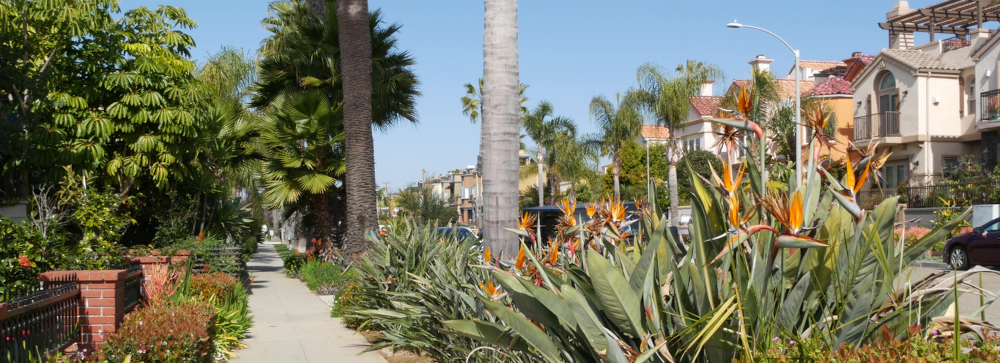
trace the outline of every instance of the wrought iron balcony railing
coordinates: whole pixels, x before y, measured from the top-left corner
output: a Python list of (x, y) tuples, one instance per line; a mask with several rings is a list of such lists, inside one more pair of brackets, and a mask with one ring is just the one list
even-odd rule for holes
[(891, 136), (899, 136), (900, 115), (899, 111), (887, 111), (885, 112), (855, 117), (854, 128), (854, 140), (862, 140)]

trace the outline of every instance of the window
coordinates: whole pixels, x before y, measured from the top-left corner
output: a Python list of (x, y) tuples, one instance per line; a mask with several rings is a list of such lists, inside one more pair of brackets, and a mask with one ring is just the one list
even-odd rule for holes
[(975, 113), (976, 102), (975, 85), (975, 78), (971, 78), (968, 85), (967, 103), (968, 105), (966, 112), (966, 115), (974, 115)]
[(1000, 222), (993, 222), (993, 223), (985, 225), (982, 227), (983, 233), (993, 233), (1000, 232)]
[(960, 165), (959, 157), (943, 157), (942, 167), (943, 176), (946, 178), (950, 178), (957, 172)]
[(879, 90), (883, 90), (892, 89), (896, 88), (896, 84), (895, 79), (893, 73), (887, 72), (882, 78), (879, 83)]
[(685, 151), (689, 152), (691, 151), (700, 150), (700, 138), (693, 138), (691, 139), (685, 140)]
[(909, 181), (909, 162), (899, 162), (895, 163), (887, 163), (882, 169), (882, 173), (885, 179), (886, 183), (884, 187), (885, 191), (893, 194), (897, 193), (900, 184), (904, 183)]
[(886, 72), (879, 81), (878, 96), (878, 103), (879, 113), (898, 111), (898, 90), (896, 87), (896, 81), (894, 76), (891, 72)]

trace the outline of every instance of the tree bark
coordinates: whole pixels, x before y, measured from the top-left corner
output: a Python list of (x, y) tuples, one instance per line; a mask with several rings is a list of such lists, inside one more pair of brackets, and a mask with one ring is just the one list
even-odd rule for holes
[(484, 0), (485, 9), (484, 50), (484, 76), (482, 130), (485, 141), (483, 150), (484, 226), (485, 245), (508, 259), (516, 256), (519, 245), (517, 236), (505, 230), (516, 225), (518, 205), (518, 168), (520, 96), (519, 92), (517, 0)]
[(614, 183), (614, 195), (615, 199), (620, 201), (620, 181), (621, 163), (621, 159), (620, 152), (616, 151), (613, 156), (613, 160), (612, 172)]
[(538, 203), (539, 207), (544, 206), (544, 190), (545, 186), (543, 182), (543, 176), (542, 178), (543, 171), (542, 158), (543, 156), (541, 146), (538, 146), (538, 150), (536, 153), (536, 157), (537, 173), (536, 177), (537, 181), (538, 197)]
[(350, 262), (356, 259), (368, 249), (364, 233), (377, 227), (376, 190), (372, 126), (371, 35), (369, 27), (369, 14), (367, 0), (339, 0), (337, 4), (339, 38), (343, 79), (344, 102), (343, 106), (346, 168), (347, 214), (344, 254)]
[(674, 159), (673, 151), (675, 143), (674, 142), (672, 134), (669, 143), (665, 149), (665, 154), (666, 160), (669, 164), (668, 177), (668, 185), (670, 192), (670, 219), (671, 226), (677, 227), (679, 222), (679, 199), (676, 163)]

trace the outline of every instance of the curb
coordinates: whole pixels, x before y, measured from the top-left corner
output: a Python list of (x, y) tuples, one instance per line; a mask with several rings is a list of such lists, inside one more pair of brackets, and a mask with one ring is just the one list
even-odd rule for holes
[(942, 262), (928, 261), (914, 261), (913, 264), (915, 266), (927, 268), (933, 268), (943, 270), (949, 269), (948, 265)]

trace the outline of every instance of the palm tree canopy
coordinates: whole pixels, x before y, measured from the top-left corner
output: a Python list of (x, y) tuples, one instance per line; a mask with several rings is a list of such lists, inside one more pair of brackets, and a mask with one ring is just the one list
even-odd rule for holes
[(590, 115), (597, 125), (599, 130), (598, 135), (591, 138), (591, 142), (599, 145), (602, 155), (612, 154), (620, 150), (625, 142), (638, 138), (641, 132), (642, 116), (637, 106), (638, 99), (634, 93), (629, 92), (624, 98), (616, 94), (616, 103), (613, 103), (603, 96), (598, 96), (593, 98), (590, 105)]
[[(471, 83), (467, 83), (463, 86), (465, 90), (465, 95), (461, 99), (463, 110), (463, 115), (470, 117), (470, 122), (474, 123), (478, 122), (480, 115), (482, 100), (482, 92), (484, 84), (484, 78), (478, 79), (478, 88)], [(524, 96), (526, 90), (529, 86), (527, 84), (521, 83), (519, 86), (519, 93), (521, 97), (520, 104), (521, 106), (520, 111), (521, 115), (527, 114), (528, 110), (525, 104), (529, 99)]]
[[(261, 48), (260, 78), (256, 83), (252, 106), (264, 107), (284, 92), (312, 89), (320, 90), (329, 97), (331, 105), (343, 103), (343, 94), (338, 25), (335, 6), (326, 6), (326, 21), (315, 21), (311, 11), (303, 1), (279, 1), (269, 6), (272, 15), (262, 22), (265, 28), (273, 34), (265, 40)], [(397, 49), (395, 36), (402, 26), (395, 24), (384, 25), (379, 10), (370, 13), (369, 20), (372, 42), (372, 126), (383, 131), (404, 120), (416, 123), (415, 98), (421, 94), (417, 89), (419, 83), (412, 69), (415, 62), (409, 53)]]
[(297, 202), (303, 194), (324, 194), (337, 183), (337, 177), (344, 173), (342, 120), (339, 115), (339, 107), (332, 107), (323, 93), (313, 92), (279, 95), (268, 109), (265, 126), (261, 138), (262, 144), (270, 155), (265, 176), (265, 199), (274, 206), (281, 207)]
[(644, 110), (652, 115), (658, 123), (668, 127), (672, 130), (686, 120), (691, 97), (697, 95), (702, 84), (710, 80), (720, 80), (725, 76), (717, 66), (702, 62), (689, 60), (685, 63), (677, 66), (673, 75), (669, 74), (666, 70), (657, 65), (649, 63), (642, 65), (637, 72), (637, 77), (640, 87), (635, 93)]

